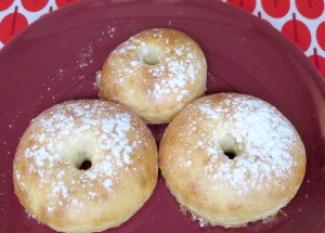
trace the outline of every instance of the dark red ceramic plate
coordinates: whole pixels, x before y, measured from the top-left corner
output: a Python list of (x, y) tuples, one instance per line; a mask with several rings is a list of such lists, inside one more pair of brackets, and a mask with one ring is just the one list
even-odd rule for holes
[[(43, 233), (52, 231), (34, 220), (28, 218), (13, 192), (12, 177), (12, 163), (16, 146), (29, 121), (43, 110), (57, 103), (70, 99), (96, 97), (98, 91), (94, 88), (95, 72), (100, 69), (107, 55), (117, 45), (135, 33), (150, 27), (170, 27), (184, 31), (194, 37), (204, 49), (209, 64), (208, 93), (231, 91), (246, 93), (259, 97), (275, 105), (291, 120), (298, 130), (306, 146), (308, 159), (306, 178), (297, 196), (274, 221), (267, 223), (258, 222), (241, 229), (225, 229), (218, 227), (201, 228), (188, 217), (182, 215), (176, 202), (166, 188), (161, 177), (153, 196), (137, 214), (120, 227), (108, 232), (115, 233), (186, 233), (190, 232), (221, 233), (227, 232), (238, 233), (325, 233), (325, 84), (323, 79), (307, 60), (297, 49), (266, 23), (236, 9), (215, 0), (155, 0), (88, 0), (67, 7), (39, 20), (17, 37), (0, 52), (0, 207), (0, 233)], [(161, 136), (164, 127), (152, 127), (157, 139)]]

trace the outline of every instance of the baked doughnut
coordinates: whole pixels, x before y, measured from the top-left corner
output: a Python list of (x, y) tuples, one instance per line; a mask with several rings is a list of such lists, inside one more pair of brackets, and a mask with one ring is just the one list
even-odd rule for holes
[(151, 195), (155, 186), (157, 178), (157, 152), (154, 138), (143, 122), (126, 108), (118, 104), (97, 100), (80, 100), (67, 102), (55, 106), (43, 112), (31, 122), (20, 141), (16, 153), (13, 166), (14, 187), (16, 195), (28, 214), (57, 231), (64, 232), (96, 232), (118, 226), (130, 218), (144, 203)]
[(207, 64), (203, 52), (195, 41), (185, 34), (176, 30), (159, 28), (160, 29), (151, 29), (140, 32), (123, 43), (110, 53), (102, 69), (102, 76), (99, 85), (100, 97), (105, 99), (112, 100), (122, 103), (130, 107), (140, 116), (149, 123), (164, 123), (169, 122), (176, 113), (192, 100), (203, 94), (206, 88)]
[(167, 128), (160, 145), (159, 158), (161, 170), (167, 185), (180, 204), (201, 221), (214, 225), (220, 225), (226, 227), (236, 227), (244, 225), (249, 222), (264, 219), (275, 214), (294, 197), (304, 178), (306, 161), (304, 145), (294, 127), (276, 108), (261, 100), (251, 96), (232, 93), (222, 93), (204, 97), (186, 106), (174, 119)]

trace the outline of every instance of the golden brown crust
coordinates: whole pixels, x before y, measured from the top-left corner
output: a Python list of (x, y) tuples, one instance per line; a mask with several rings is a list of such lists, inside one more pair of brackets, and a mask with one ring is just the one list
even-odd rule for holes
[[(22, 137), (16, 152), (13, 168), (14, 174), (14, 187), (16, 195), (28, 214), (55, 230), (65, 232), (96, 232), (118, 226), (130, 218), (144, 203), (150, 196), (156, 184), (157, 176), (157, 153), (154, 138), (143, 122), (126, 108), (118, 104), (96, 100), (82, 100), (80, 101), (72, 101), (57, 105), (45, 111), (33, 120)], [(92, 166), (87, 170), (80, 170), (76, 167), (80, 161), (80, 156), (87, 156), (92, 162)]]
[[(275, 214), (291, 200), (295, 195), (302, 182), (305, 172), (306, 159), (304, 146), (298, 134), (288, 120), (272, 106), (256, 98), (245, 95), (230, 93), (222, 93), (204, 97), (186, 106), (174, 119), (167, 128), (160, 144), (159, 157), (159, 165), (167, 185), (180, 204), (184, 206), (197, 217), (207, 220), (210, 224), (231, 227), (240, 226), (248, 222), (263, 219)], [(224, 155), (225, 150), (234, 150), (237, 155), (233, 160)]]
[[(117, 47), (109, 56), (102, 69), (102, 76), (99, 84), (100, 96), (105, 99), (118, 101), (130, 107), (139, 115), (149, 123), (160, 123), (169, 122), (174, 115), (189, 102), (203, 94), (206, 88), (207, 64), (203, 52), (197, 44), (197, 43), (184, 33), (170, 29), (164, 29), (163, 28), (146, 30), (139, 33)], [(158, 64), (150, 65), (146, 64), (147, 60)]]

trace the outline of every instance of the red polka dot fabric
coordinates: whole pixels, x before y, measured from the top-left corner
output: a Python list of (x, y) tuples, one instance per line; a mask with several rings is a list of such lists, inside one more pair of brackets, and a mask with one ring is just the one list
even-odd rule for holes
[[(294, 42), (297, 46), (309, 59), (325, 77), (325, 0), (223, 0), (223, 1), (249, 12), (262, 19), (266, 20), (289, 39)], [(70, 4), (77, 0), (0, 0), (0, 49), (14, 36), (23, 29), (43, 15), (51, 12), (66, 5)]]
[(318, 69), (325, 78), (325, 0), (228, 0), (227, 2), (242, 8), (258, 17), (267, 21), (270, 23), (285, 36), (297, 45), (297, 46), (309, 59)]

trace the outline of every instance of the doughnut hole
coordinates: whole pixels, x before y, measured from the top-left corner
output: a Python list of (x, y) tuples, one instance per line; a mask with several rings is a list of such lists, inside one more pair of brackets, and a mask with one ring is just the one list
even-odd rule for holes
[(72, 138), (66, 140), (63, 147), (64, 153), (63, 151), (65, 161), (71, 165), (74, 168), (81, 171), (86, 171), (90, 169), (95, 165), (96, 161), (96, 156), (101, 153), (96, 149), (96, 144), (97, 144), (94, 138), (92, 137), (80, 137), (80, 135), (78, 139), (71, 137)]
[(227, 133), (221, 140), (220, 143), (220, 145), (224, 155), (229, 159), (231, 160), (235, 159), (238, 155), (238, 146), (237, 146), (235, 138), (230, 134)]
[(236, 152), (232, 150), (224, 150), (223, 152), (225, 156), (226, 156), (230, 159), (232, 160), (233, 159), (237, 156)]
[(146, 48), (143, 54), (143, 58), (142, 56), (143, 62), (147, 65), (152, 66), (156, 65), (160, 63), (159, 52), (155, 49), (151, 47)]
[(83, 151), (79, 151), (75, 157), (76, 157), (76, 163), (75, 165), (77, 169), (82, 170), (87, 170), (91, 168), (92, 164), (91, 157), (88, 153), (89, 152)]

